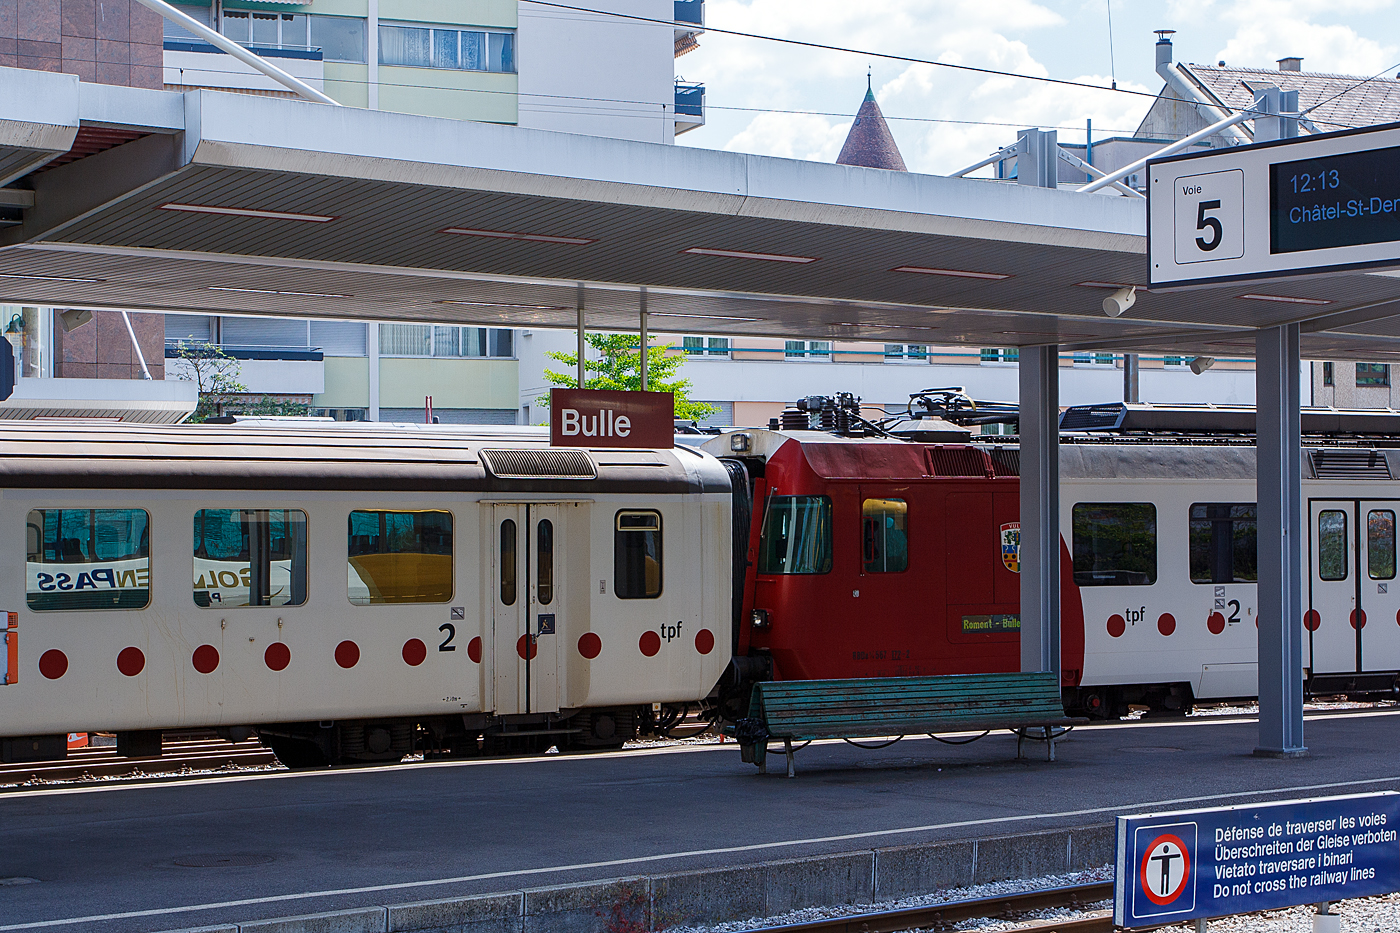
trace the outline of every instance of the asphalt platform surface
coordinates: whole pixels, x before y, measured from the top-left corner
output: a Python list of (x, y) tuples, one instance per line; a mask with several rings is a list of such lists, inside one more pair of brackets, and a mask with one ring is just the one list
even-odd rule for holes
[[(25, 789), (0, 794), (0, 930), (142, 933), (342, 909), (882, 847), (939, 839), (960, 839), (1111, 822), (1117, 814), (1400, 789), (1400, 710), (1310, 714), (1305, 729), (1311, 757), (1287, 761), (1252, 757), (1258, 728), (1252, 719), (1215, 717), (1083, 727), (1057, 745), (1058, 762), (1048, 763), (1039, 744), (1017, 762), (1014, 737), (1004, 733), (958, 748), (921, 738), (873, 751), (822, 742), (799, 752), (796, 780), (741, 764), (736, 745), (687, 746), (583, 756), (431, 763), (129, 784)], [(781, 754), (769, 766), (781, 772)]]

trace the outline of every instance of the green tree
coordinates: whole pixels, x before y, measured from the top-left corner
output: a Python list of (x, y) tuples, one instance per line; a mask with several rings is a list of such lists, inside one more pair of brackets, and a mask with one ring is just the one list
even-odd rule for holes
[(246, 387), (239, 381), (240, 363), (216, 345), (205, 342), (182, 341), (176, 343), (176, 357), (186, 365), (173, 368), (172, 376), (177, 379), (194, 382), (197, 388), (198, 400), (196, 411), (188, 418), (188, 423), (201, 423), (212, 417), (221, 416), (237, 394), (246, 392)]
[[(586, 390), (638, 391), (641, 387), (640, 370), (641, 350), (639, 337), (635, 335), (597, 333), (586, 333), (586, 342), (599, 356), (595, 359), (585, 358)], [(684, 355), (668, 355), (671, 345), (648, 347), (648, 390), (673, 393), (675, 418), (690, 420), (702, 419), (718, 410), (715, 406), (689, 400), (689, 393), (692, 384), (689, 380), (676, 378), (677, 371), (685, 361)], [(546, 369), (544, 375), (551, 384), (563, 388), (577, 388), (577, 352), (549, 351), (548, 356), (569, 368), (563, 373)], [(548, 406), (548, 396), (542, 396), (536, 400), (541, 406)]]

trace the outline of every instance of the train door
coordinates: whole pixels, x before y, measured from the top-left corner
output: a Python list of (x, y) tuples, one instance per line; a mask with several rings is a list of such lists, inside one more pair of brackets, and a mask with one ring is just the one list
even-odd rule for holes
[(1400, 602), (1400, 580), (1396, 579), (1397, 566), (1396, 547), (1396, 517), (1400, 507), (1400, 500), (1361, 500), (1358, 509), (1359, 546), (1364, 558), (1358, 569), (1358, 576), (1359, 600), (1364, 624), (1360, 632), (1361, 645), (1359, 671), (1400, 671)]
[(1360, 669), (1361, 644), (1360, 633), (1355, 623), (1361, 577), (1364, 573), (1357, 562), (1360, 540), (1357, 518), (1358, 503), (1348, 500), (1309, 500), (1309, 560), (1310, 564), (1309, 607), (1304, 620), (1311, 642), (1311, 667), (1314, 674), (1352, 672)]
[(495, 713), (503, 715), (558, 711), (558, 632), (562, 630), (560, 614), (564, 605), (563, 549), (555, 545), (562, 540), (562, 508), (556, 503), (493, 504), (492, 508), (492, 628)]

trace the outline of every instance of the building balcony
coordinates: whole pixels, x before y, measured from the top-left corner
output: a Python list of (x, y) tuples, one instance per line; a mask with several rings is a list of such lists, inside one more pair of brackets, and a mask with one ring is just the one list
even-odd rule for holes
[(704, 104), (705, 86), (699, 83), (687, 84), (678, 82), (675, 86), (676, 135), (705, 125), (705, 113)]
[[(217, 350), (234, 361), (236, 371), (231, 378), (244, 385), (249, 394), (280, 395), (313, 395), (325, 392), (325, 368), (323, 351), (319, 348), (295, 347), (219, 345)], [(167, 379), (193, 380), (194, 374), (188, 362), (182, 359), (177, 342), (166, 343), (165, 351)]]
[(704, 24), (704, 0), (674, 0), (673, 9), (673, 16), (675, 21), (680, 24), (685, 24), (703, 28)]
[[(237, 91), (269, 92), (281, 96), (296, 96), (285, 87), (209, 43), (198, 39), (166, 38), (164, 42), (164, 83), (167, 87), (184, 88), (210, 88)], [(324, 66), (322, 50), (318, 47), (290, 46), (275, 47), (249, 44), (247, 48), (255, 54), (274, 61), (279, 68), (319, 90), (324, 90)]]

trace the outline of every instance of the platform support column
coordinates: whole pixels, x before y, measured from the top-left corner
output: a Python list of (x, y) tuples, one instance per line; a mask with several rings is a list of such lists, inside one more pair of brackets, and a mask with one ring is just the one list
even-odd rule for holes
[(585, 310), (585, 292), (583, 283), (578, 283), (576, 297), (577, 319), (577, 387), (583, 390), (586, 386), (586, 370), (585, 363), (586, 355)]
[(1022, 348), (1019, 353), (1020, 522), (1021, 669), (1027, 672), (1060, 671), (1060, 595), (1058, 346)]
[(640, 350), (639, 367), (640, 391), (648, 391), (648, 355), (649, 343), (647, 297), (647, 287), (640, 288), (639, 309)]
[(1258, 681), (1260, 713), (1257, 755), (1271, 757), (1301, 757), (1307, 755), (1303, 734), (1302, 535), (1299, 325), (1293, 324), (1261, 329), (1256, 333), (1256, 388), (1258, 557)]

